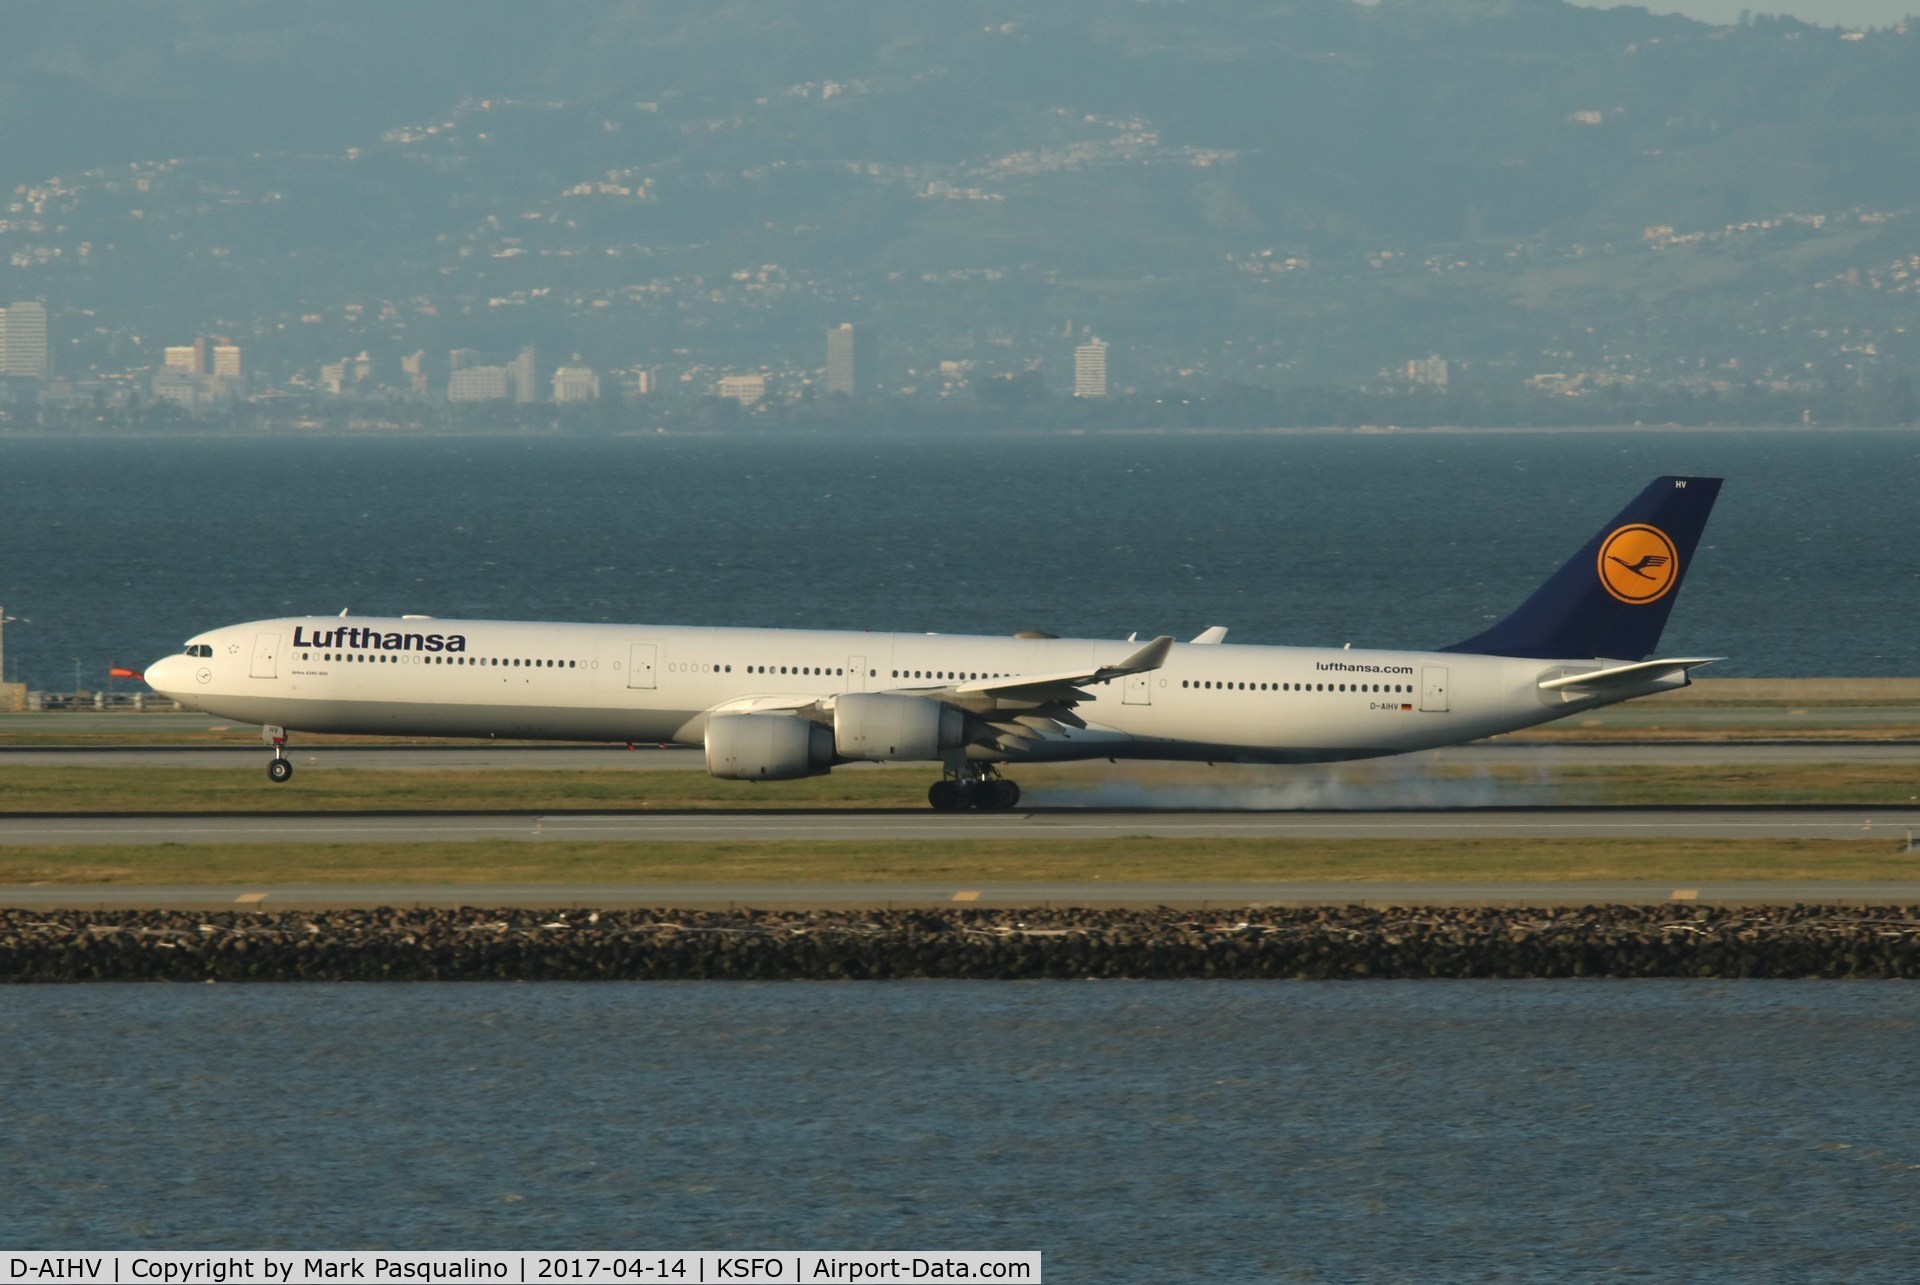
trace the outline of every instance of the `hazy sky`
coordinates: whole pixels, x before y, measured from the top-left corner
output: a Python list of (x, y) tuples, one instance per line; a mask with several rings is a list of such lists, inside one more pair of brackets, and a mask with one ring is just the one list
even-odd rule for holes
[[(1920, 15), (1920, 0), (1634, 0), (1635, 4), (1656, 13), (1678, 13), (1701, 21), (1727, 23), (1737, 21), (1742, 9), (1758, 14), (1783, 14), (1821, 25), (1859, 27), (1890, 26), (1911, 15)], [(1619, 6), (1621, 0), (1574, 0), (1593, 7), (1610, 8)]]

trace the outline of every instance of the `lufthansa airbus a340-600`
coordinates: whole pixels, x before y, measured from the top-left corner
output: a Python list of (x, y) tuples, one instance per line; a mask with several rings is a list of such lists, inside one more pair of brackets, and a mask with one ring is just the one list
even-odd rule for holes
[(294, 767), (283, 751), (289, 731), (704, 745), (708, 771), (721, 778), (759, 780), (807, 778), (853, 762), (923, 761), (943, 767), (928, 796), (935, 809), (1015, 807), (1020, 790), (1001, 774), (1007, 765), (1102, 758), (1294, 764), (1384, 756), (1478, 739), (1690, 683), (1689, 671), (1715, 657), (1652, 658), (1720, 487), (1721, 478), (1658, 477), (1511, 615), (1468, 640), (1430, 651), (1225, 645), (1218, 627), (1187, 643), (1063, 639), (1040, 634), (981, 636), (400, 618), (296, 617), (242, 623), (200, 634), (146, 670), (148, 685), (183, 704), (265, 728), (272, 781), (288, 782)]

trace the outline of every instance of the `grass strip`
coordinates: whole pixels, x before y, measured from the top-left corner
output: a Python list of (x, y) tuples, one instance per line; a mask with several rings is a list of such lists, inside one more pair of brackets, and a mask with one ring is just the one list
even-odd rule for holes
[[(1817, 710), (1800, 717), (1787, 717), (1783, 711), (1779, 718), (1732, 723), (1690, 719), (1669, 714), (1662, 718), (1608, 720), (1604, 724), (1550, 723), (1508, 734), (1501, 739), (1523, 742), (1596, 743), (1627, 741), (1654, 741), (1730, 743), (1787, 740), (1920, 740), (1920, 722), (1908, 720), (1881, 722), (1852, 719), (1822, 720)], [(210, 731), (168, 729), (64, 732), (57, 729), (12, 730), (0, 722), (0, 748), (87, 748), (102, 749), (223, 747), (264, 749), (257, 727)], [(407, 737), (323, 736), (300, 734), (293, 739), (293, 752), (346, 748), (391, 748), (399, 746), (471, 748), (552, 748), (554, 741), (493, 741), (482, 743), (467, 739)], [(617, 747), (584, 742), (569, 748), (603, 750), (611, 757), (622, 751)]]
[(1180, 840), (1138, 837), (1088, 841), (940, 841), (889, 843), (779, 841), (644, 843), (507, 841), (272, 845), (250, 844), (0, 847), (0, 884), (174, 884), (411, 883), (795, 882), (952, 883), (960, 889), (986, 882), (1672, 881), (1676, 887), (1725, 880), (1908, 880), (1920, 875), (1920, 859), (1889, 840), (1684, 840), (1530, 839), (1508, 840)]
[[(258, 814), (347, 811), (480, 811), (924, 808), (929, 774), (903, 771), (849, 771), (811, 780), (763, 783), (720, 781), (697, 771), (624, 770), (316, 769), (301, 772), (285, 787), (270, 784), (261, 770), (143, 767), (0, 766), (0, 813), (227, 812)], [(1324, 768), (1222, 769), (1170, 766), (1028, 768), (1017, 771), (1028, 806), (1149, 807), (1206, 809), (1397, 808), (1480, 806), (1705, 805), (1824, 803), (1920, 804), (1920, 781), (1912, 765), (1898, 762), (1578, 766), (1546, 770), (1517, 766), (1483, 769), (1428, 765), (1415, 773), (1389, 762)]]

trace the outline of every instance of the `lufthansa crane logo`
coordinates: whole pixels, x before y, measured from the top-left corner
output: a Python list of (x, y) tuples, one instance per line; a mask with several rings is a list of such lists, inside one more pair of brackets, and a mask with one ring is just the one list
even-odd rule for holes
[(1599, 578), (1608, 592), (1619, 601), (1635, 605), (1645, 605), (1659, 600), (1671, 590), (1679, 574), (1677, 552), (1671, 539), (1662, 531), (1650, 525), (1634, 524), (1619, 528), (1607, 536), (1600, 546), (1598, 561)]

